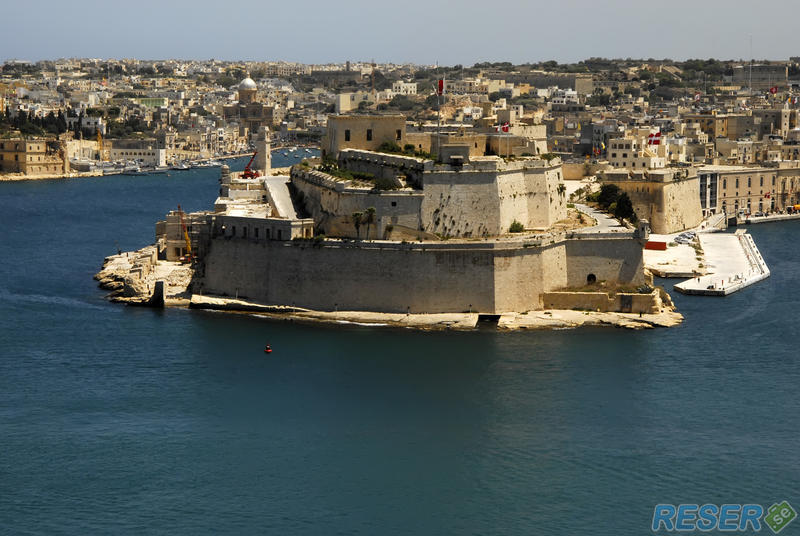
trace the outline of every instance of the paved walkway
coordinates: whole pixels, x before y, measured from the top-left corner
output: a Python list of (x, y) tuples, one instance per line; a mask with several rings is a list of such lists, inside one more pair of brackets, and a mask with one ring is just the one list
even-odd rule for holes
[(588, 227), (577, 229), (573, 232), (584, 234), (618, 232), (626, 232), (630, 230), (624, 226), (616, 219), (602, 212), (583, 204), (576, 203), (575, 207), (580, 211), (595, 219), (597, 223), (592, 227)]

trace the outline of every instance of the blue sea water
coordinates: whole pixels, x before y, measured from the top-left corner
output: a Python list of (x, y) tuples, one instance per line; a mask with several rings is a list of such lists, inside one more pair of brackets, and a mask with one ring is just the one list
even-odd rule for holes
[[(774, 503), (784, 499), (800, 507), (798, 356), (799, 252), (795, 242), (799, 227), (795, 222), (754, 226), (751, 231), (773, 275), (767, 280), (727, 298), (673, 296), (687, 320), (679, 328), (634, 332), (610, 328), (514, 333), (492, 331), (430, 333), (399, 329), (307, 324), (207, 312), (131, 308), (108, 303), (92, 278), (106, 255), (152, 243), (155, 221), (179, 203), (187, 210), (208, 209), (216, 196), (218, 171), (205, 169), (162, 175), (0, 183), (0, 534), (568, 534), (631, 535), (648, 533), (655, 503)], [(267, 357), (261, 349), (267, 340), (276, 351)]]

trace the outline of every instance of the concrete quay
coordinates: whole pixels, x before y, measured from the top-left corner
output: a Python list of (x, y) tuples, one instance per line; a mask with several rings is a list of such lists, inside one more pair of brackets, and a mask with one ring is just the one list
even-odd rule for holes
[(795, 220), (800, 219), (800, 213), (795, 213), (793, 214), (775, 214), (764, 216), (751, 216), (746, 218), (745, 221), (746, 224), (754, 224), (774, 222), (778, 221)]
[(770, 272), (751, 236), (747, 234), (745, 229), (740, 229), (734, 234), (707, 234), (699, 235), (708, 265), (710, 274), (689, 279), (674, 286), (675, 290), (684, 294), (718, 296), (725, 296), (765, 279), (770, 276)]

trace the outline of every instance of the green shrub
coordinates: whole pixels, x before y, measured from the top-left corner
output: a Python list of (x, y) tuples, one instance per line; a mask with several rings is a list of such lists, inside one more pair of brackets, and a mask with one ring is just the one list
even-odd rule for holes
[(382, 177), (378, 177), (374, 179), (375, 188), (379, 190), (391, 190), (398, 189), (394, 182), (390, 179)]
[(403, 149), (396, 143), (387, 141), (380, 144), (378, 148), (377, 147), (377, 152), (397, 154), (403, 154)]
[(637, 222), (637, 217), (633, 208), (632, 203), (627, 193), (622, 193), (617, 200), (613, 209), (609, 208), (613, 213), (615, 217), (623, 219), (628, 219), (632, 222)]
[(603, 184), (600, 189), (597, 201), (601, 207), (610, 209), (611, 204), (616, 202), (619, 198), (621, 194), (619, 187), (613, 184)]
[(524, 228), (523, 224), (516, 220), (514, 220), (510, 226), (509, 228), (509, 232), (512, 233), (516, 233), (523, 232)]

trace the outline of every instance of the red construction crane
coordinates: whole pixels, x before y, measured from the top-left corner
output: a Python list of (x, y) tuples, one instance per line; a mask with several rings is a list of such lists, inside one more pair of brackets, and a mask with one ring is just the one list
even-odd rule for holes
[(256, 156), (259, 153), (256, 151), (251, 158), (245, 167), (244, 172), (243, 170), (242, 178), (249, 179), (256, 178), (260, 176), (260, 171), (253, 171), (250, 167)]

